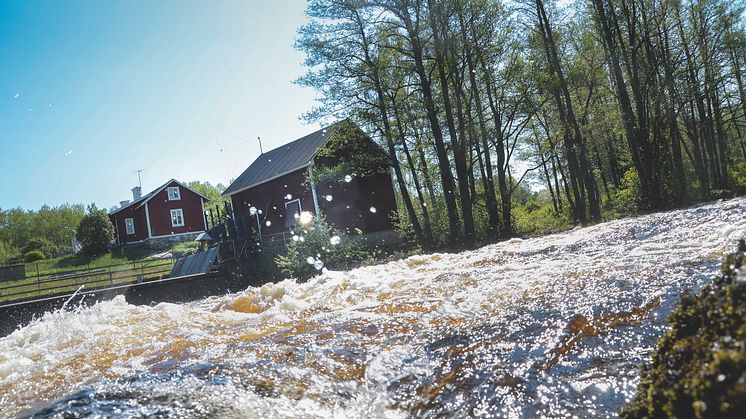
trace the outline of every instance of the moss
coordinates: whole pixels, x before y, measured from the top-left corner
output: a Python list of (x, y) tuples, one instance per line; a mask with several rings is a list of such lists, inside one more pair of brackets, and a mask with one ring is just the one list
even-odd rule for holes
[(333, 182), (341, 182), (348, 175), (359, 177), (388, 172), (390, 161), (386, 153), (377, 145), (359, 128), (349, 120), (343, 120), (334, 125), (334, 133), (325, 145), (318, 150), (314, 159), (314, 165), (311, 176), (306, 177), (305, 182), (307, 186), (314, 184), (318, 186)]
[(738, 270), (741, 266), (746, 245), (742, 240), (736, 253), (728, 256), (723, 264), (721, 275), (696, 295), (687, 294), (682, 297), (681, 302), (670, 318), (671, 329), (660, 340), (650, 364), (643, 367), (641, 382), (634, 400), (621, 412), (621, 416), (629, 418), (648, 417), (674, 417), (727, 418), (746, 417), (746, 281), (738, 276)]

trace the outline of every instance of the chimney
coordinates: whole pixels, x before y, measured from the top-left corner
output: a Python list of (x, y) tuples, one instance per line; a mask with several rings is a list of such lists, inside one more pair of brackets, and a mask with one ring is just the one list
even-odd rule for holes
[(120, 208), (122, 208), (126, 206), (129, 202), (129, 200), (122, 200), (124, 201), (120, 201)]
[(132, 187), (133, 201), (136, 201), (140, 199), (141, 197), (141, 187), (137, 186), (133, 188)]

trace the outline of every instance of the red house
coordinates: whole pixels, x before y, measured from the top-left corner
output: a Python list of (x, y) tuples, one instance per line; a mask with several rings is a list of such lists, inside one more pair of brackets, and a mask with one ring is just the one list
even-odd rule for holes
[(298, 216), (305, 211), (315, 215), (322, 213), (329, 224), (343, 231), (354, 232), (359, 229), (365, 234), (392, 231), (394, 227), (391, 218), (397, 208), (395, 195), (391, 177), (389, 157), (380, 146), (349, 120), (344, 120), (260, 155), (224, 192), (223, 196), (230, 197), (237, 224), (245, 231), (251, 228), (262, 236), (273, 235), (283, 235), (286, 239), (295, 226)]
[(160, 187), (146, 195), (142, 197), (140, 187), (133, 188), (133, 202), (123, 201), (119, 209), (110, 213), (109, 217), (115, 228), (115, 241), (120, 244), (143, 243), (155, 244), (163, 242), (192, 240), (197, 235), (207, 229), (204, 205), (207, 198), (194, 190), (175, 180), (171, 179)]

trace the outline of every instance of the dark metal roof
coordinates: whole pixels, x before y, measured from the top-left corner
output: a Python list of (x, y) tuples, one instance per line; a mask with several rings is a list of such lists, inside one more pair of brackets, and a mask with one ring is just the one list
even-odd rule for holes
[(209, 272), (212, 266), (218, 258), (218, 248), (214, 247), (206, 251), (184, 256), (178, 259), (171, 271), (171, 277), (176, 277)]
[(169, 185), (174, 182), (186, 189), (198, 195), (208, 201), (209, 201), (209, 198), (194, 190), (188, 187), (182, 183), (174, 179), (172, 179), (160, 186), (160, 187), (136, 200), (120, 208), (113, 212), (109, 213), (109, 215), (115, 214), (128, 208), (138, 208), (148, 201), (164, 189)]
[(221, 194), (228, 196), (261, 184), (297, 170), (308, 166), (318, 150), (322, 147), (335, 132), (338, 122), (287, 144), (262, 154)]
[(209, 234), (208, 232), (202, 232), (196, 237), (194, 241), (212, 241), (213, 239)]

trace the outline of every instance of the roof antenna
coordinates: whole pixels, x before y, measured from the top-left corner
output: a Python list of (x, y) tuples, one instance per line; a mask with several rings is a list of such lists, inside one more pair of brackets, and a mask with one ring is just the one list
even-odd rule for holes
[(144, 169), (137, 170), (134, 172), (132, 173), (135, 174), (135, 172), (138, 176), (138, 181), (140, 189), (141, 187), (141, 172), (142, 172), (146, 169), (142, 168)]
[(260, 152), (260, 154), (263, 154), (263, 151), (261, 139), (259, 136), (257, 138), (259, 142)]

